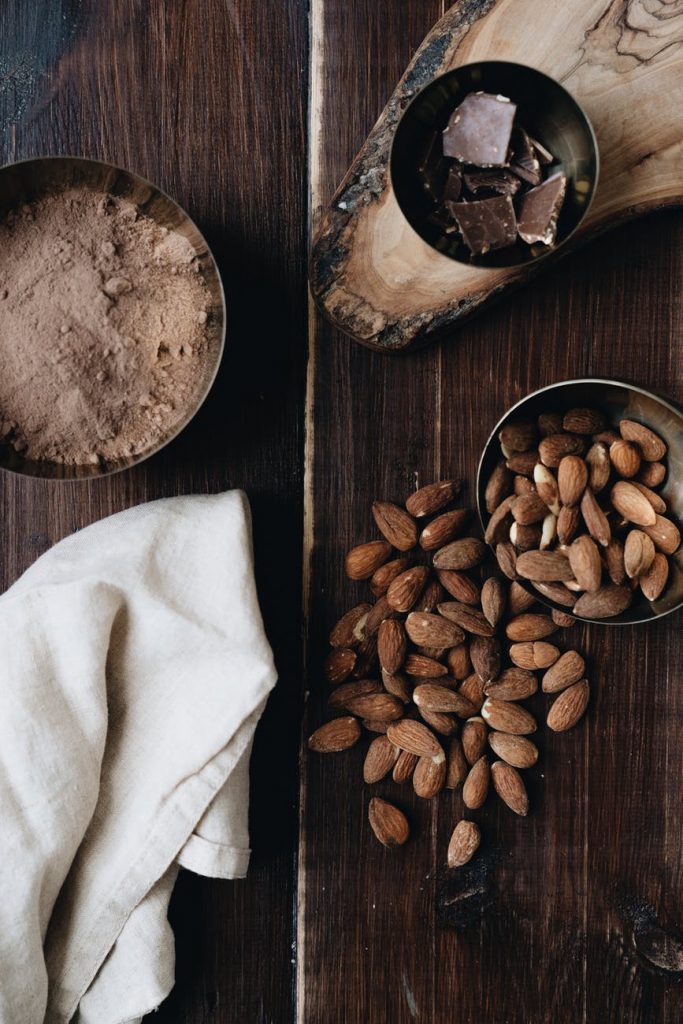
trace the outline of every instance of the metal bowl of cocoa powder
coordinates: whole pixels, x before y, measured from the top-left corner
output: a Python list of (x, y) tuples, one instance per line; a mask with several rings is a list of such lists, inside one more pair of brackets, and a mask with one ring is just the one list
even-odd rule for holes
[(219, 271), (205, 238), (184, 210), (158, 187), (134, 173), (100, 161), (68, 156), (31, 159), (0, 168), (0, 467), (22, 474), (60, 480), (89, 479), (126, 469), (156, 453), (180, 433), (199, 409), (213, 384), (224, 350), (226, 317), (225, 298)]

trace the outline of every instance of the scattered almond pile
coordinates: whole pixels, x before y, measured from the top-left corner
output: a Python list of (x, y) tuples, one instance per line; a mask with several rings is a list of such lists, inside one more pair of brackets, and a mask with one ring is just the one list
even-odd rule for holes
[(666, 516), (667, 505), (655, 489), (665, 480), (667, 447), (663, 440), (645, 425), (631, 420), (620, 420), (618, 433), (608, 428), (605, 415), (595, 409), (577, 408), (563, 414), (543, 414), (536, 421), (509, 422), (498, 435), (504, 459), (497, 464), (486, 487), (486, 507), (491, 516), (484, 537), (495, 548), (500, 569), (511, 579), (525, 578), (544, 596), (586, 618), (609, 618), (627, 610), (638, 588), (649, 602), (655, 601), (664, 591), (669, 574), (668, 557), (678, 549), (681, 539), (678, 527)]
[[(547, 715), (547, 726), (558, 732), (571, 728), (582, 717), (590, 696), (583, 657), (576, 651), (562, 652), (547, 638), (575, 620), (565, 613), (532, 611), (536, 598), (518, 582), (502, 578), (480, 537), (465, 535), (472, 513), (465, 508), (452, 508), (459, 488), (453, 480), (422, 487), (408, 498), (404, 507), (387, 502), (374, 502), (372, 515), (383, 538), (354, 547), (346, 556), (346, 573), (352, 580), (368, 580), (375, 603), (361, 603), (345, 614), (332, 629), (325, 674), (332, 689), (328, 704), (342, 715), (319, 727), (309, 739), (309, 749), (323, 753), (346, 750), (358, 742), (364, 730), (377, 734), (369, 744), (364, 765), (364, 781), (371, 785), (390, 775), (398, 785), (410, 782), (419, 797), (433, 798), (444, 788), (462, 787), (463, 805), (472, 812), (483, 806), (491, 786), (511, 811), (526, 816), (529, 804), (521, 771), (535, 765), (539, 752), (529, 737), (537, 728), (536, 720), (522, 702), (538, 691), (540, 671), (542, 691), (556, 696)], [(402, 810), (377, 796), (369, 803), (369, 821), (376, 838), (387, 847), (402, 845), (409, 837), (409, 823)], [(448, 865), (455, 868), (470, 860), (480, 843), (480, 830), (474, 822), (462, 820), (455, 826), (448, 850)]]

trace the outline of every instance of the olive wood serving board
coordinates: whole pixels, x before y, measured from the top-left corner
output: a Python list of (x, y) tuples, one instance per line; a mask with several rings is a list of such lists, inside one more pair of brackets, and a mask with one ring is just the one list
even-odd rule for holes
[[(683, 0), (571, 0), (460, 0), (442, 17), (423, 42), (322, 217), (313, 242), (310, 272), (312, 293), (319, 306), (339, 328), (367, 346), (389, 352), (411, 348), (452, 327), (509, 288), (527, 280), (558, 256), (608, 227), (645, 212), (683, 201)], [(461, 65), (483, 60), (511, 61), (532, 66), (561, 82), (584, 108), (594, 127), (600, 154), (600, 175), (592, 206), (568, 244), (539, 262), (505, 268), (485, 268), (459, 263), (433, 249), (414, 232), (399, 209), (389, 178), (389, 156), (396, 126), (410, 99), (436, 76)]]

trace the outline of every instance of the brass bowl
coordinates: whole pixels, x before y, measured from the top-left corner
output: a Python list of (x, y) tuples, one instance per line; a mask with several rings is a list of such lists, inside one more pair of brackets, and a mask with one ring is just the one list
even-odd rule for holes
[[(415, 96), (402, 115), (395, 132), (390, 159), (391, 181), (398, 204), (405, 218), (425, 242), (453, 260), (483, 267), (503, 267), (535, 262), (557, 252), (576, 231), (589, 209), (598, 180), (599, 164), (597, 141), (588, 117), (573, 97), (555, 80), (533, 68), (511, 62), (485, 61), (456, 68), (436, 78)], [(417, 164), (431, 134), (445, 128), (451, 113), (467, 94), (475, 91), (504, 95), (517, 104), (519, 121), (529, 133), (550, 149), (567, 178), (567, 192), (558, 222), (557, 243), (548, 252), (532, 257), (528, 246), (516, 245), (474, 257), (464, 244), (454, 239), (444, 247), (444, 235), (429, 219), (433, 206), (422, 185)]]
[(185, 413), (165, 437), (148, 448), (125, 459), (94, 465), (64, 465), (52, 462), (28, 460), (15, 452), (11, 445), (0, 442), (0, 467), (20, 474), (59, 480), (89, 479), (114, 473), (147, 459), (173, 440), (188, 424), (203, 403), (215, 379), (224, 350), (226, 326), (225, 296), (217, 265), (206, 241), (196, 225), (176, 202), (149, 181), (131, 172), (107, 163), (78, 157), (66, 156), (30, 159), (0, 167), (0, 221), (12, 209), (47, 195), (78, 187), (125, 198), (134, 203), (142, 213), (161, 225), (184, 236), (192, 244), (211, 297), (207, 323), (208, 357), (205, 362), (205, 372), (187, 406)]
[[(541, 412), (564, 412), (574, 407), (592, 407), (603, 411), (614, 426), (623, 418), (640, 421), (661, 436), (668, 446), (667, 462), (668, 472), (663, 486), (658, 489), (668, 506), (667, 514), (680, 527), (683, 522), (683, 412), (671, 403), (637, 386), (611, 380), (587, 378), (556, 383), (532, 393), (514, 405), (497, 423), (485, 445), (479, 464), (477, 479), (477, 500), (479, 517), (484, 530), (490, 518), (485, 502), (485, 488), (490, 475), (501, 456), (498, 436), (501, 429), (511, 421), (519, 419), (536, 419)], [(618, 625), (652, 621), (679, 609), (683, 604), (683, 545), (669, 558), (670, 572), (666, 588), (656, 601), (650, 603), (640, 592), (629, 608), (619, 615), (608, 619), (593, 620), (575, 616), (579, 620)], [(518, 580), (540, 603), (564, 612), (569, 610), (547, 599), (525, 580)]]

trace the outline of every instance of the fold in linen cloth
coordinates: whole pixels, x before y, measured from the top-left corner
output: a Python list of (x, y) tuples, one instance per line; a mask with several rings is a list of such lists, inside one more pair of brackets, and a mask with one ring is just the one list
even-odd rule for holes
[(132, 1024), (163, 1001), (174, 982), (174, 943), (166, 912), (179, 866), (219, 878), (243, 877), (248, 863), (248, 765), (254, 730), (276, 676), (259, 609), (253, 576), (249, 507), (241, 491), (219, 495), (169, 498), (123, 512), (78, 532), (49, 550), (0, 599), (0, 1021), (4, 1024)]

